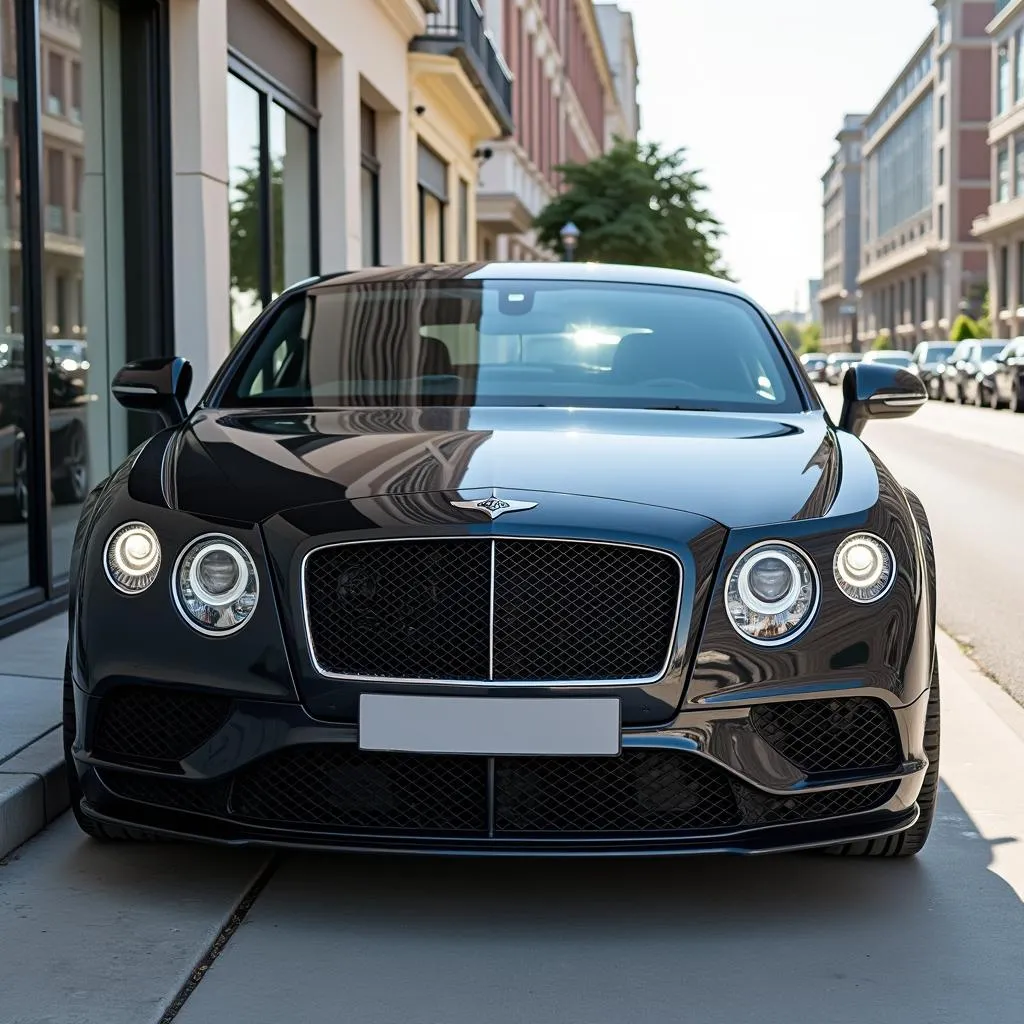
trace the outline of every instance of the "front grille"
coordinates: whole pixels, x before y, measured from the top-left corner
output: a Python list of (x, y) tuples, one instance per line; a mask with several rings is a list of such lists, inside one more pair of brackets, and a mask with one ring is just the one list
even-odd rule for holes
[(805, 773), (829, 773), (853, 770), (878, 770), (898, 767), (902, 760), (901, 744), (893, 712), (878, 698), (848, 697), (843, 698), (806, 700), (756, 705), (750, 712), (751, 725), (763, 739)]
[(137, 758), (161, 761), (180, 761), (213, 736), (226, 720), (231, 710), (231, 699), (215, 695), (146, 687), (125, 686), (114, 689), (102, 699), (92, 744), (95, 755), (102, 759)]
[(657, 678), (664, 671), (673, 641), (682, 581), (679, 562), (667, 553), (625, 546), (565, 541), (467, 539), (342, 545), (313, 551), (305, 562), (304, 590), (312, 652), (320, 670), (331, 674), (380, 678), (518, 681), (577, 681)]
[(199, 782), (101, 770), (103, 781), (118, 796), (178, 810), (212, 814), (256, 825), (350, 834), (433, 834), (475, 838), (582, 838), (687, 835), (826, 819), (879, 808), (892, 796), (899, 782), (780, 797), (756, 790), (700, 756), (663, 750), (627, 749), (619, 758), (514, 758), (452, 757), (365, 752), (349, 746), (323, 745), (294, 748), (271, 755), (226, 781)]
[(479, 831), (486, 828), (486, 801), (487, 763), (481, 758), (380, 755), (347, 748), (310, 746), (273, 756), (238, 776), (233, 793), (232, 808), (236, 815), (252, 820), (370, 830), (440, 831), (449, 832)]

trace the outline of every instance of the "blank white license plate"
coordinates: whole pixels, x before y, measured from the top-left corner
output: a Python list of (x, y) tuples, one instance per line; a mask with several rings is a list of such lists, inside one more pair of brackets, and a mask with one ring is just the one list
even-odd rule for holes
[(442, 754), (588, 756), (615, 756), (620, 753), (621, 707), (618, 698), (493, 698), (363, 694), (360, 699), (359, 748), (366, 750)]

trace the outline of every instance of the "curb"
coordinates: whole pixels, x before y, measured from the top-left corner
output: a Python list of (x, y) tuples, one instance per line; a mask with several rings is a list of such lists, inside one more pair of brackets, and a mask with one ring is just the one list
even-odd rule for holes
[(69, 807), (69, 800), (65, 770), (60, 726), (55, 727), (0, 765), (0, 860), (34, 836)]

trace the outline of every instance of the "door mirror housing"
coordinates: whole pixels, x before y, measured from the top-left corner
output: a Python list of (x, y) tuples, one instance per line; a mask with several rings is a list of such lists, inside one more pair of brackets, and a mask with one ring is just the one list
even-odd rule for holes
[(869, 420), (903, 418), (912, 414), (928, 401), (927, 392), (920, 378), (906, 369), (880, 363), (863, 363), (850, 367), (843, 379), (843, 405), (838, 427), (859, 437)]
[(114, 376), (111, 386), (112, 394), (125, 409), (154, 413), (160, 417), (166, 426), (175, 426), (183, 422), (187, 417), (186, 401), (192, 383), (193, 373), (191, 365), (186, 359), (178, 357), (137, 360), (127, 364)]

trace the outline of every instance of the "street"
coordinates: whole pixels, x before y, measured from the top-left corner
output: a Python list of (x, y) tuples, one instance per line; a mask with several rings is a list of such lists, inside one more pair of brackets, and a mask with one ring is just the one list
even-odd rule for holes
[[(810, 855), (756, 858), (578, 861), (364, 858), (161, 845), (99, 846), (83, 838), (67, 813), (0, 865), (0, 1024), (184, 1024), (360, 1021), (369, 1024), (527, 1024), (602, 1024), (690, 1019), (705, 1021), (964, 1024), (1018, 1020), (1024, 993), (1024, 795), (1018, 782), (1024, 761), (1024, 711), (945, 635), (940, 637), (944, 726), (941, 803), (932, 841), (916, 861), (857, 861)], [(1024, 640), (1019, 629), (1020, 548), (1013, 529), (1024, 495), (1024, 416), (931, 403), (908, 421), (869, 425), (864, 437), (925, 503), (931, 518), (938, 556), (940, 621), (1005, 688), (1024, 700)], [(838, 389), (821, 389), (828, 406), (837, 412)]]

